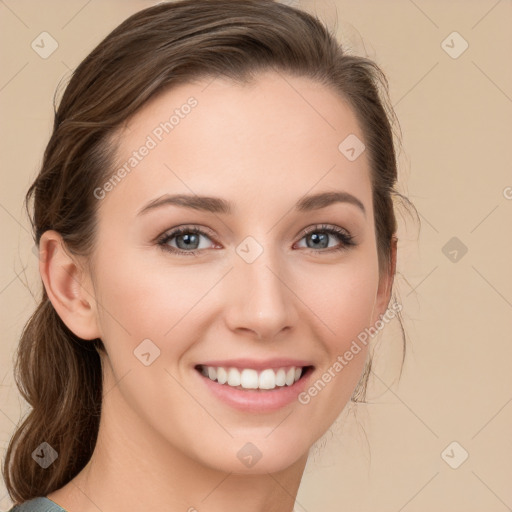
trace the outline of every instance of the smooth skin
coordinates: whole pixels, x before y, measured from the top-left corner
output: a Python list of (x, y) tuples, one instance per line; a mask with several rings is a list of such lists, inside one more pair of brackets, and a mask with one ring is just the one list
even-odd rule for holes
[[(379, 275), (369, 163), (366, 151), (350, 162), (337, 147), (350, 133), (365, 141), (352, 109), (337, 93), (312, 80), (270, 71), (258, 73), (255, 83), (241, 86), (220, 78), (181, 85), (154, 98), (117, 131), (116, 166), (122, 166), (161, 122), (193, 96), (198, 103), (129, 174), (98, 202), (99, 225), (95, 252), (88, 263), (67, 252), (59, 234), (51, 230), (42, 234), (40, 272), (50, 300), (67, 327), (84, 340), (102, 339), (109, 356), (103, 358), (104, 396), (98, 441), (90, 462), (71, 482), (47, 496), (70, 512), (183, 511), (223, 511), (268, 512), (291, 511), (311, 446), (327, 431), (348, 402), (362, 374), (367, 354), (366, 346), (306, 406), (296, 401), (276, 411), (257, 414), (239, 411), (212, 396), (194, 366), (212, 359), (292, 357), (308, 360), (315, 368), (308, 383), (316, 381), (350, 346), (360, 332), (374, 324), (388, 307), (395, 268), (395, 254), (388, 274)], [(233, 203), (233, 214), (213, 213), (170, 205), (137, 214), (149, 202), (167, 193), (216, 196)], [(177, 226), (196, 226), (207, 232), (194, 247), (196, 255), (171, 253), (158, 246), (157, 238)], [(346, 201), (313, 211), (296, 212), (293, 205), (304, 195), (342, 190), (361, 200), (366, 212)], [(335, 234), (328, 234), (328, 244), (318, 246), (303, 231), (318, 224), (339, 227), (353, 235), (356, 245), (344, 247)], [(143, 339), (151, 339), (161, 354), (147, 367), (133, 353)], [(235, 250), (250, 235), (264, 251), (250, 264)], [(263, 454), (252, 468), (245, 467), (236, 454), (249, 441)], [(167, 247), (186, 250), (182, 236), (166, 241)]]

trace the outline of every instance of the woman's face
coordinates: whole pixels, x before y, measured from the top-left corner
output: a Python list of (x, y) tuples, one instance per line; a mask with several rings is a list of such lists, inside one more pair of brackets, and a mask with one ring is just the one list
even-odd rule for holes
[(334, 92), (308, 79), (268, 72), (259, 74), (255, 84), (240, 86), (219, 78), (180, 86), (153, 99), (119, 131), (116, 165), (110, 183), (95, 191), (100, 212), (93, 278), (98, 330), (108, 353), (104, 370), (114, 389), (108, 393), (102, 414), (118, 423), (115, 428), (133, 439), (157, 440), (172, 453), (180, 453), (206, 466), (229, 472), (274, 472), (296, 462), (329, 427), (346, 405), (363, 371), (368, 348), (359, 341), (357, 354), (353, 342), (385, 312), (389, 298), (384, 278), (380, 286), (368, 155), (360, 144), (365, 139), (351, 109)]

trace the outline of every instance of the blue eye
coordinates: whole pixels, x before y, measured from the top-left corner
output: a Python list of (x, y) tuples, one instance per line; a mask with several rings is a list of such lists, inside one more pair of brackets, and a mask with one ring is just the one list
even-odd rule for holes
[[(194, 255), (200, 249), (204, 249), (204, 247), (200, 247), (200, 237), (203, 236), (209, 238), (208, 234), (196, 227), (184, 227), (175, 229), (170, 232), (165, 234), (158, 242), (158, 245), (163, 249), (170, 252), (179, 254)], [(177, 248), (169, 245), (169, 241), (176, 239)]]
[[(320, 226), (315, 226), (309, 229), (304, 233), (303, 238), (310, 237), (314, 245), (307, 247), (314, 250), (323, 249), (329, 249), (335, 251), (346, 249), (351, 246), (355, 246), (354, 237), (349, 233), (347, 231), (336, 226), (329, 226), (324, 224)], [(334, 247), (329, 246), (329, 236), (337, 238), (341, 244)], [(321, 251), (324, 252), (331, 252), (329, 251)]]
[[(180, 255), (197, 256), (200, 251), (207, 248), (208, 245), (201, 247), (201, 236), (211, 240), (210, 234), (201, 229), (193, 226), (184, 226), (172, 230), (164, 234), (158, 239), (157, 244), (164, 250), (168, 252)], [(331, 226), (323, 224), (311, 227), (303, 234), (300, 240), (309, 238), (313, 243), (305, 247), (315, 252), (334, 252), (347, 249), (356, 245), (354, 238), (349, 232), (336, 226)], [(338, 245), (332, 246), (329, 245), (329, 237), (334, 238), (338, 240)], [(176, 247), (170, 245), (170, 242), (175, 240)]]

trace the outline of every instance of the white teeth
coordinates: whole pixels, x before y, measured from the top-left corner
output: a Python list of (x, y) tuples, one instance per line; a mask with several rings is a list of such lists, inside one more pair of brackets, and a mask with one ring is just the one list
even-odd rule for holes
[(222, 367), (218, 367), (216, 371), (217, 373), (217, 381), (221, 384), (223, 384), (227, 382), (227, 378), (228, 378), (226, 370)]
[(271, 390), (277, 387), (290, 386), (300, 379), (303, 369), (302, 367), (290, 367), (275, 369), (264, 369), (259, 373), (253, 369), (243, 369), (242, 371), (233, 367), (226, 368), (222, 367), (201, 366), (200, 370), (202, 374), (211, 380), (216, 381), (220, 384), (226, 384), (233, 387), (240, 387), (246, 389), (254, 389)]
[[(250, 369), (244, 369), (241, 374), (240, 385), (245, 389), (258, 389), (258, 374), (256, 370)], [(239, 370), (234, 370), (237, 371)]]
[(285, 385), (286, 373), (284, 369), (280, 368), (276, 373), (276, 375), (275, 382), (276, 386), (283, 386)]
[(286, 372), (285, 384), (289, 386), (293, 384), (294, 383), (295, 375), (295, 369), (296, 368), (292, 367)]
[(276, 386), (276, 376), (275, 372), (271, 369), (266, 369), (260, 373), (259, 378), (259, 389), (274, 389)]
[(240, 373), (237, 369), (233, 368), (228, 369), (228, 379), (227, 381), (228, 385), (235, 387), (240, 385), (241, 383), (241, 377)]

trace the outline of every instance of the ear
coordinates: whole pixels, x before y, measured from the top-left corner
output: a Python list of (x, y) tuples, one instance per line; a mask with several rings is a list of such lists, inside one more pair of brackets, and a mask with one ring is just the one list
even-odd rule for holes
[(373, 324), (380, 318), (380, 315), (385, 313), (391, 299), (391, 293), (396, 271), (397, 247), (397, 236), (393, 235), (391, 240), (390, 259), (389, 265), (387, 271), (380, 277), (374, 310)]
[(77, 259), (70, 255), (60, 234), (53, 230), (47, 230), (40, 238), (40, 248), (39, 269), (48, 297), (59, 316), (67, 327), (78, 337), (88, 340), (99, 338), (100, 334), (97, 323), (97, 316), (96, 303), (90, 283), (86, 282), (85, 274)]

